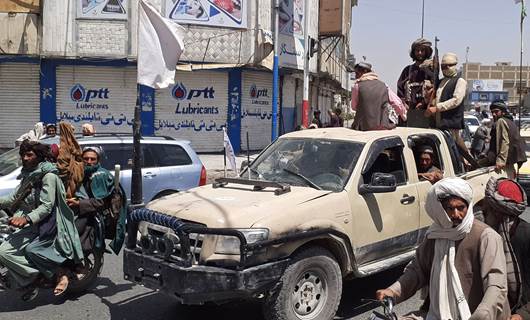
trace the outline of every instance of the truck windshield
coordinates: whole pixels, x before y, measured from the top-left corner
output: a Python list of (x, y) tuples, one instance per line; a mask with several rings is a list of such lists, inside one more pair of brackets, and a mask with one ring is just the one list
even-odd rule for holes
[(9, 174), (19, 167), (21, 166), (21, 162), (19, 152), (19, 148), (17, 147), (4, 153), (0, 155), (0, 176), (4, 176)]
[[(278, 140), (261, 154), (250, 166), (250, 175), (252, 179), (280, 182), (300, 186), (306, 186), (335, 192), (342, 191), (356, 164), (364, 144), (346, 141), (302, 138), (286, 138)], [(249, 173), (244, 171), (241, 177), (247, 177)]]

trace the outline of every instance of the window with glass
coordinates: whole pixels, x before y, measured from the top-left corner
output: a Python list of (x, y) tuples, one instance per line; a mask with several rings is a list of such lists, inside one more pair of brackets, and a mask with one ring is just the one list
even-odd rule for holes
[(19, 153), (19, 147), (17, 147), (4, 153), (0, 155), (0, 176), (4, 176), (9, 174), (22, 165), (22, 164)]
[(188, 165), (192, 164), (192, 161), (188, 154), (181, 146), (175, 145), (152, 144), (148, 146), (148, 147), (156, 162), (159, 167), (176, 166)]
[(406, 170), (405, 165), (403, 153), (403, 146), (397, 146), (393, 147), (387, 148), (380, 152), (370, 169), (366, 171), (363, 175), (363, 179), (364, 183), (370, 183), (371, 180), (374, 173), (382, 173), (391, 174), (395, 176), (397, 185), (401, 185), (406, 184), (408, 179)]
[(296, 186), (305, 186), (318, 189), (338, 192), (343, 190), (356, 164), (364, 144), (355, 142), (327, 139), (293, 138), (284, 138), (278, 140), (263, 152), (241, 175), (245, 177), (250, 174), (251, 179), (264, 180), (278, 182)]
[[(100, 162), (103, 167), (109, 170), (114, 170), (114, 165), (119, 164), (122, 170), (132, 169), (132, 151), (133, 147), (132, 144), (105, 144), (100, 146), (103, 152)], [(141, 145), (142, 149), (142, 154), (141, 165), (143, 168), (156, 167), (154, 159), (146, 145)]]

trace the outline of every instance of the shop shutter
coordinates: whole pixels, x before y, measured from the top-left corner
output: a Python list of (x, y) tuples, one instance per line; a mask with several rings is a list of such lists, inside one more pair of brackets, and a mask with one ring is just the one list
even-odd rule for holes
[(272, 104), (272, 74), (264, 72), (244, 71), (242, 74), (242, 84), (241, 133), (241, 150), (247, 150), (246, 135), (248, 131), (249, 139), (249, 150), (260, 150), (266, 147), (271, 141)]
[(58, 121), (63, 120), (72, 123), (75, 127), (77, 132), (81, 132), (81, 124), (90, 122), (95, 128), (97, 133), (132, 133), (132, 124), (134, 116), (134, 109), (136, 102), (136, 68), (130, 67), (73, 66), (58, 66), (57, 71), (57, 115)]
[(223, 128), (227, 123), (228, 85), (228, 76), (227, 72), (205, 71), (197, 71), (193, 72), (176, 72), (176, 84), (166, 89), (156, 90), (155, 97), (155, 134), (161, 136), (168, 136), (178, 139), (189, 140), (195, 151), (202, 152), (215, 152), (223, 150)]
[(0, 133), (0, 148), (12, 148), (16, 139), (21, 135), (34, 128), (35, 123), (39, 121), (40, 117), (40, 102), (39, 98), (40, 88), (39, 82), (40, 72), (40, 64), (16, 63), (0, 63)]

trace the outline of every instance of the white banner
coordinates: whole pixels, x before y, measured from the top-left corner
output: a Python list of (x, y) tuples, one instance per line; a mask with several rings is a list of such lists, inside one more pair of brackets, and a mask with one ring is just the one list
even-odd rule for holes
[(280, 65), (297, 69), (303, 69), (304, 59), (303, 60), (304, 52), (304, 1), (298, 0), (281, 0), (279, 10), (279, 30), (280, 34), (279, 41), (279, 53), (278, 53)]
[(473, 80), (472, 89), (474, 91), (503, 91), (503, 80), (497, 79), (488, 79), (486, 80)]
[(226, 27), (235, 28), (247, 28), (247, 0), (165, 0), (165, 16), (182, 24), (189, 24)]
[(226, 129), (227, 128), (223, 127), (223, 142), (225, 155), (232, 170), (238, 174), (238, 169), (237, 169), (235, 153), (230, 140), (227, 134)]
[(140, 0), (138, 12), (139, 17), (138, 34), (138, 83), (157, 89), (165, 88), (174, 83), (176, 65), (184, 48), (183, 37), (185, 30), (175, 22), (161, 16), (155, 8), (144, 0)]
[(94, 19), (124, 20), (128, 20), (128, 0), (77, 0), (77, 18)]

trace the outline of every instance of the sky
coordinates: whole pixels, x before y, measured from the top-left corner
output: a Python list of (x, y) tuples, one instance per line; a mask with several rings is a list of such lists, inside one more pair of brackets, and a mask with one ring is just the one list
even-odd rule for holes
[[(438, 44), (440, 59), (444, 52), (455, 52), (459, 58), (459, 63), (466, 62), (466, 47), (469, 47), (468, 61), (481, 63), (487, 65), (502, 61), (512, 62), (512, 65), (519, 65), (520, 45), (520, 24), (521, 4), (515, 4), (514, 0), (425, 0), (424, 36), (433, 42), (436, 35), (440, 40)], [(358, 62), (362, 61), (364, 55), (382, 81), (386, 82), (391, 88), (395, 89), (397, 80), (403, 68), (412, 63), (409, 53), (411, 43), (421, 35), (422, 0), (358, 0), (358, 6), (352, 7), (351, 52)], [(524, 23), (524, 44), (523, 65), (530, 63), (530, 2), (526, 0), (527, 16)]]

